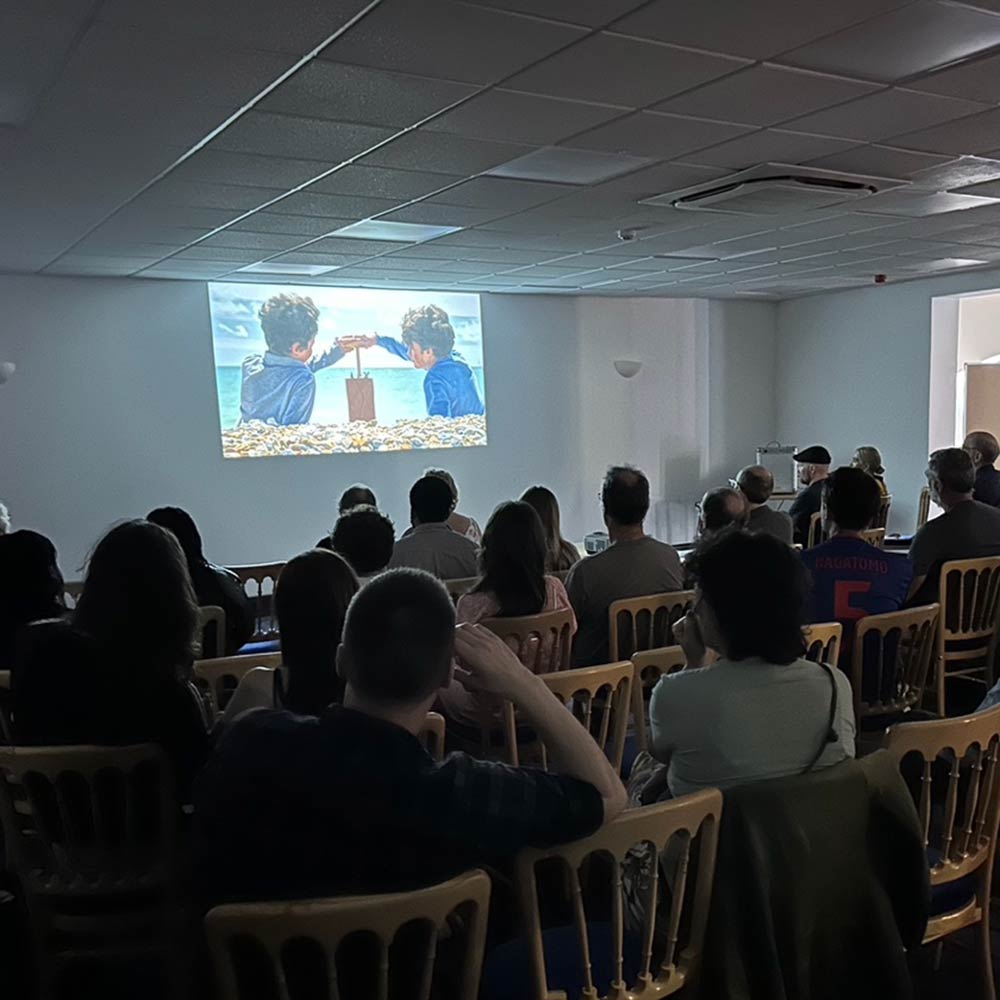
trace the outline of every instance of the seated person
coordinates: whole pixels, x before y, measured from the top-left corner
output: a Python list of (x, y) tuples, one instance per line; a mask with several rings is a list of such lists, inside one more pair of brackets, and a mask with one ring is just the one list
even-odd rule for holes
[(813, 623), (839, 621), (843, 626), (840, 666), (849, 665), (856, 620), (866, 616), (899, 610), (906, 600), (913, 575), (912, 566), (902, 554), (886, 552), (865, 542), (861, 535), (877, 518), (881, 502), (881, 494), (874, 477), (859, 468), (842, 467), (835, 470), (824, 482), (824, 526), (829, 540), (802, 553), (802, 561), (811, 574), (813, 588), (809, 619)]
[(932, 501), (943, 509), (944, 513), (930, 520), (917, 531), (910, 548), (909, 558), (913, 566), (914, 577), (908, 602), (912, 607), (938, 601), (939, 573), (945, 561), (1000, 555), (1000, 510), (973, 499), (976, 477), (973, 459), (961, 448), (946, 448), (931, 453), (926, 474)]
[(673, 547), (645, 534), (643, 523), (649, 507), (649, 483), (642, 471), (626, 466), (609, 468), (601, 493), (604, 518), (611, 543), (605, 551), (579, 561), (566, 578), (566, 589), (575, 613), (579, 627), (573, 647), (573, 666), (586, 666), (607, 663), (609, 655), (609, 606), (620, 599), (680, 590), (683, 586), (683, 571), (679, 555)]
[(804, 546), (808, 544), (809, 530), (812, 516), (820, 511), (822, 498), (822, 481), (828, 476), (832, 459), (829, 452), (825, 447), (817, 445), (805, 449), (792, 457), (798, 465), (798, 480), (804, 488), (799, 492), (789, 511), (794, 530), (793, 539), (794, 543)]
[[(850, 683), (842, 671), (805, 660), (803, 631), (808, 594), (808, 576), (794, 550), (768, 536), (729, 531), (705, 542), (690, 566), (698, 587), (694, 608), (674, 627), (687, 658), (687, 669), (661, 677), (650, 701), (651, 753), (668, 766), (667, 784), (673, 797), (712, 787), (723, 789), (749, 781), (786, 776), (830, 766), (854, 755), (854, 712)], [(721, 657), (708, 667), (710, 649)]]
[(23, 529), (7, 534), (0, 534), (0, 670), (12, 670), (16, 640), (22, 629), (33, 622), (65, 615), (64, 596), (64, 580), (58, 567), (56, 551), (50, 540), (39, 533)]
[(363, 484), (354, 484), (342, 493), (338, 506), (338, 514), (342, 515), (354, 507), (364, 505), (378, 508), (376, 498), (371, 488)]
[(452, 494), (447, 484), (438, 477), (426, 475), (415, 483), (410, 492), (411, 526), (396, 543), (389, 566), (393, 568), (407, 567), (425, 570), (440, 579), (462, 579), (476, 576), (478, 571), (478, 548), (472, 541), (452, 530), (447, 523), (453, 504)]
[[(500, 505), (488, 521), (480, 557), (483, 574), (476, 586), (460, 598), (457, 605), (458, 623), (476, 623), (488, 618), (528, 616), (561, 609), (572, 610), (564, 586), (556, 577), (545, 575), (545, 543), (541, 523), (533, 508), (523, 502), (509, 502)], [(468, 724), (477, 722), (486, 704), (458, 685), (453, 684), (441, 691), (439, 702), (448, 718)], [(547, 648), (542, 654), (539, 672), (550, 670), (551, 657)], [(571, 631), (576, 632), (575, 619)]]
[(468, 538), (478, 546), (482, 543), (482, 530), (474, 518), (458, 513), (457, 508), (459, 497), (457, 485), (452, 475), (446, 469), (426, 469), (424, 476), (435, 476), (446, 482), (452, 494), (453, 502), (453, 508), (447, 522), (454, 531)]
[(267, 347), (265, 354), (248, 356), (242, 363), (241, 421), (258, 420), (284, 426), (308, 423), (311, 419), (316, 393), (315, 372), (334, 364), (345, 355), (341, 346), (333, 346), (317, 358), (313, 357), (314, 345), (318, 330), (319, 311), (311, 298), (289, 293), (272, 296), (261, 308), (259, 316)]
[(292, 558), (281, 570), (273, 597), (281, 643), (282, 665), (275, 670), (259, 667), (250, 670), (242, 677), (222, 717), (227, 723), (250, 708), (283, 708), (300, 715), (318, 716), (329, 704), (342, 702), (343, 684), (336, 672), (335, 660), (348, 607), (358, 589), (358, 582), (352, 569), (342, 557), (332, 552), (315, 549)]
[(851, 465), (864, 471), (874, 478), (879, 487), (880, 497), (884, 498), (888, 496), (889, 492), (884, 479), (884, 469), (881, 455), (878, 449), (873, 446), (860, 446), (856, 450), (852, 459)]
[(995, 463), (1000, 453), (1000, 443), (994, 435), (986, 431), (974, 431), (967, 435), (962, 446), (972, 459), (976, 472), (975, 486), (973, 492), (973, 500), (995, 507), (1000, 506), (1000, 472), (995, 467)]
[(717, 487), (705, 493), (699, 504), (699, 515), (698, 532), (699, 538), (706, 538), (726, 529), (745, 527), (748, 521), (749, 512), (747, 503), (742, 493), (731, 487)]
[(746, 527), (749, 532), (755, 534), (767, 534), (789, 545), (793, 543), (793, 525), (789, 515), (768, 506), (768, 502), (774, 491), (774, 475), (764, 466), (756, 465), (743, 468), (738, 474), (737, 485), (746, 498), (749, 505), (748, 521)]
[(229, 656), (234, 654), (252, 638), (255, 625), (251, 603), (240, 580), (232, 571), (209, 562), (204, 556), (201, 536), (191, 516), (181, 508), (163, 507), (151, 511), (147, 516), (147, 520), (172, 532), (180, 544), (186, 560), (197, 603), (200, 607), (211, 606), (221, 607), (225, 614), (226, 634), (221, 640), (216, 654)]
[[(454, 608), (445, 587), (425, 573), (409, 570), (384, 573), (364, 586), (349, 608), (337, 668), (346, 683), (344, 705), (329, 708), (316, 719), (267, 710), (246, 713), (227, 729), (197, 784), (195, 808), (200, 886), (211, 900), (309, 897), (400, 890), (434, 883), (472, 868), (508, 862), (522, 847), (552, 845), (585, 836), (616, 816), (626, 804), (623, 786), (597, 743), (536, 676), (527, 671), (502, 641), (480, 626), (455, 626)], [(471, 689), (511, 700), (549, 749), (555, 773), (477, 760), (458, 752), (436, 763), (417, 739), (438, 691), (450, 682), (456, 654), (458, 681)]]
[(351, 508), (340, 516), (329, 539), (331, 548), (348, 562), (362, 584), (386, 568), (393, 554), (395, 539), (394, 523), (385, 515), (372, 506), (360, 505)]
[(534, 508), (541, 521), (546, 542), (546, 571), (552, 573), (566, 572), (581, 559), (576, 547), (561, 536), (560, 513), (557, 499), (552, 491), (543, 486), (533, 486), (525, 491), (519, 499)]

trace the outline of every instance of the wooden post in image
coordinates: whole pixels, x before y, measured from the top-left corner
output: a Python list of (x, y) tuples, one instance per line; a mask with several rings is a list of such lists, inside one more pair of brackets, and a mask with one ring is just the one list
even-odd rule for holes
[(372, 378), (362, 375), (360, 348), (355, 348), (356, 362), (356, 377), (349, 377), (346, 383), (349, 421), (353, 422), (357, 421), (374, 422), (376, 418), (374, 400), (374, 386)]

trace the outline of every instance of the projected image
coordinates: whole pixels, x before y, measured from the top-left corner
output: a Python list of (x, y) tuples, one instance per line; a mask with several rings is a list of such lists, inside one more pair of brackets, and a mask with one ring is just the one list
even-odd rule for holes
[(487, 444), (480, 297), (473, 294), (210, 282), (209, 293), (223, 453), (228, 458), (452, 448)]

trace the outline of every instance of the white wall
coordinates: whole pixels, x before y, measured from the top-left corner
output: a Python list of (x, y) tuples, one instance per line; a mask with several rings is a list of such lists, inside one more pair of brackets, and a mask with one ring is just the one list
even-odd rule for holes
[[(4, 321), (0, 331), (0, 359), (18, 363), (18, 373), (0, 392), (0, 497), (8, 502), (16, 525), (42, 530), (56, 542), (66, 576), (75, 578), (87, 551), (109, 524), (165, 503), (189, 508), (203, 531), (208, 557), (223, 563), (280, 560), (313, 543), (332, 521), (340, 490), (353, 481), (369, 482), (399, 527), (406, 524), (408, 487), (428, 464), (446, 464), (461, 484), (462, 510), (484, 521), (495, 504), (537, 481), (550, 485), (560, 497), (569, 538), (601, 526), (596, 494), (606, 465), (631, 460), (649, 470), (657, 509), (651, 527), (686, 538), (690, 508), (701, 490), (752, 458), (752, 447), (772, 437), (774, 306), (673, 300), (484, 295), (483, 308), (490, 446), (443, 452), (235, 460), (221, 458), (206, 289), (200, 282), (0, 276)], [(629, 355), (645, 362), (640, 376), (628, 382), (612, 371), (611, 360)]]

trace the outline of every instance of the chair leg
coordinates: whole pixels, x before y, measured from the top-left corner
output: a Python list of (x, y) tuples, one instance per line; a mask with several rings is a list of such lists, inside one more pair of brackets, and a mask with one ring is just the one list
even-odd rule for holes
[(992, 960), (992, 954), (990, 934), (990, 914), (989, 899), (983, 908), (983, 915), (979, 925), (979, 939), (981, 955), (983, 986), (983, 993), (985, 1000), (996, 1000), (996, 992)]
[(945, 694), (945, 674), (943, 662), (939, 661), (936, 670), (937, 704), (937, 710), (938, 716), (942, 719), (946, 717)]

